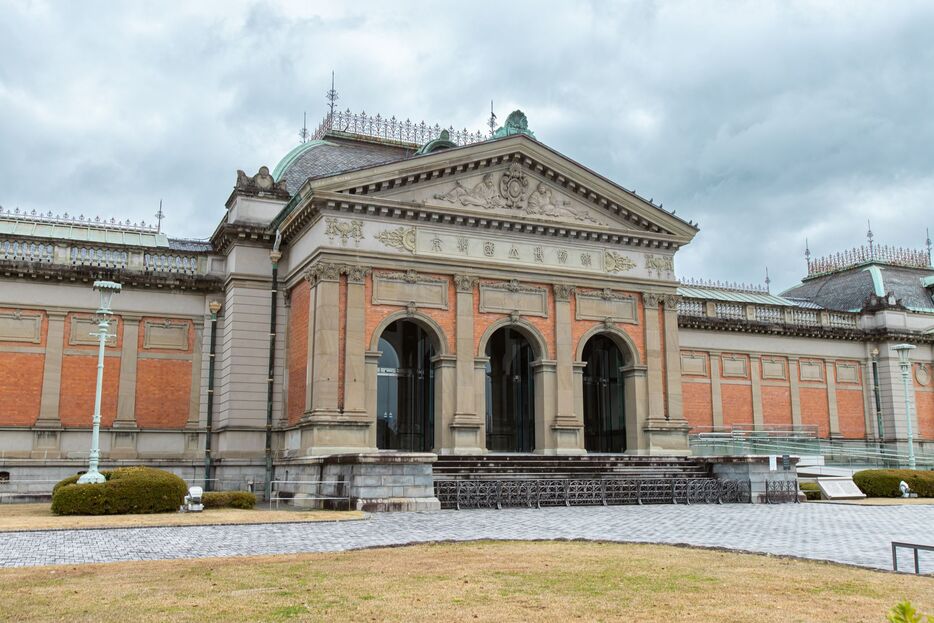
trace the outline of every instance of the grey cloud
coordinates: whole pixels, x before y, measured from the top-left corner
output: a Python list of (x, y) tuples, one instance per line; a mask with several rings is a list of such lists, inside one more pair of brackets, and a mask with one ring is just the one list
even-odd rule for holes
[(0, 205), (150, 220), (164, 198), (171, 233), (186, 236), (208, 236), (221, 215), (236, 169), (272, 165), (295, 144), (303, 110), (314, 127), (323, 115), (331, 68), (336, 69), (342, 107), (482, 130), (491, 98), (501, 119), (514, 107), (524, 108), (539, 138), (574, 159), (701, 224), (699, 237), (678, 257), (681, 275), (761, 282), (767, 264), (777, 287), (791, 286), (802, 274), (804, 237), (819, 254), (861, 243), (869, 217), (879, 241), (916, 247), (924, 243), (923, 228), (931, 223), (933, 123), (931, 119), (934, 7), (926, 3), (608, 3), (472, 2), (469, 11), (454, 3), (208, 3), (147, 4), (9, 2), (0, 29)]

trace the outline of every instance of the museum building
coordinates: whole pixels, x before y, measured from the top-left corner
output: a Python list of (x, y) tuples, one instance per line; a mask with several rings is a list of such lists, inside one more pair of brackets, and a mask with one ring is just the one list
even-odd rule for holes
[[(697, 226), (538, 141), (519, 111), (488, 136), (346, 112), (330, 113), (317, 131), (285, 156), (271, 173), (265, 166), (252, 176), (240, 170), (217, 227), (204, 242), (171, 238), (158, 227), (70, 216), (0, 210), (0, 481), (54, 479), (80, 469), (87, 457), (97, 361), (94, 279), (119, 281), (104, 366), (102, 455), (104, 465), (144, 462), (222, 483), (324, 477), (323, 464), (408, 462), (430, 466), (434, 455), (478, 456), (490, 453), (680, 455), (705, 451), (705, 434), (782, 432), (903, 452), (911, 429), (917, 453), (934, 453), (934, 275), (930, 253), (873, 245), (808, 262), (804, 279), (780, 296), (752, 286), (678, 282), (674, 256), (699, 233)], [(906, 378), (892, 346), (914, 344)]]

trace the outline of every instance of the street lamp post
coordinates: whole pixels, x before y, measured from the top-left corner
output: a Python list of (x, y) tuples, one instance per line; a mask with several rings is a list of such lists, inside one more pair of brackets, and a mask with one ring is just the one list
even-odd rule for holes
[(899, 344), (892, 348), (897, 352), (901, 369), (905, 396), (905, 405), (907, 425), (908, 455), (908, 465), (909, 469), (915, 469), (916, 463), (913, 446), (913, 435), (912, 422), (910, 384), (910, 365), (909, 357), (910, 351), (916, 348), (913, 344)]
[(110, 307), (113, 295), (121, 291), (121, 284), (109, 281), (95, 281), (92, 287), (100, 293), (100, 306), (97, 311), (98, 323), (98, 333), (94, 334), (99, 340), (98, 362), (94, 412), (92, 422), (92, 432), (88, 471), (79, 477), (78, 483), (82, 484), (95, 483), (104, 483), (105, 477), (98, 471), (100, 453), (99, 442), (101, 415), (101, 404), (105, 349), (106, 341), (110, 335), (108, 331), (112, 312)]

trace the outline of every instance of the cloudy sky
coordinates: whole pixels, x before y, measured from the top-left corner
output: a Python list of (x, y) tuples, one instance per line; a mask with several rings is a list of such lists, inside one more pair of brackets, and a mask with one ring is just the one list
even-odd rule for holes
[(150, 221), (163, 199), (170, 235), (207, 238), (220, 218), (238, 167), (252, 173), (263, 163), (272, 167), (296, 143), (305, 110), (311, 127), (323, 117), (331, 69), (336, 71), (341, 108), (483, 130), (491, 99), (500, 118), (521, 107), (541, 141), (700, 225), (702, 231), (677, 261), (680, 276), (761, 282), (768, 265), (776, 291), (794, 284), (802, 273), (805, 237), (817, 256), (864, 242), (867, 218), (879, 242), (922, 248), (925, 228), (934, 224), (934, 3), (928, 2), (515, 2), (299, 2), (293, 3), (183, 2), (137, 3), (0, 1), (0, 206)]

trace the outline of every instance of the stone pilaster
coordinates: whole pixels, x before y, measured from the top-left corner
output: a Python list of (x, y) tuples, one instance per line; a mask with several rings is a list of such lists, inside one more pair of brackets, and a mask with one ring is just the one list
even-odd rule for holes
[(789, 371), (788, 369), (790, 388), (791, 400), (792, 422), (792, 427), (800, 427), (802, 423), (801, 414), (800, 389), (799, 381), (800, 377), (799, 366), (799, 361), (797, 357), (789, 357), (788, 361), (789, 365)]
[(829, 424), (829, 432), (831, 437), (840, 437), (839, 417), (836, 392), (835, 365), (833, 361), (827, 360), (825, 363), (826, 387), (828, 404)]
[(305, 394), (305, 399), (304, 412), (307, 416), (311, 411), (313, 406), (313, 399), (314, 387), (313, 380), (314, 358), (316, 306), (317, 284), (317, 279), (315, 273), (308, 269), (304, 274), (305, 279), (309, 284), (309, 294), (306, 347)]
[(118, 401), (116, 418), (113, 424), (114, 428), (136, 428), (135, 413), (136, 386), (138, 355), (138, 345), (140, 325), (140, 317), (123, 315), (123, 338), (121, 354)]
[(583, 450), (583, 413), (575, 410), (575, 398), (574, 394), (575, 384), (574, 357), (572, 339), (572, 321), (570, 307), (570, 298), (574, 292), (574, 288), (566, 285), (556, 284), (553, 288), (555, 300), (556, 388), (556, 413), (553, 427), (556, 448)]
[(753, 421), (754, 429), (759, 430), (763, 428), (764, 424), (763, 407), (761, 385), (761, 359), (759, 355), (750, 355), (750, 375), (752, 399)]
[(724, 424), (723, 417), (723, 409), (720, 378), (720, 351), (713, 351), (709, 353), (710, 369), (710, 379), (712, 410), (712, 424), (715, 429), (722, 428)]
[(664, 419), (664, 404), (659, 315), (659, 306), (663, 296), (653, 293), (643, 293), (645, 328), (645, 342), (648, 388), (648, 420), (655, 420)]
[[(474, 294), (478, 279), (468, 275), (459, 274), (454, 276), (456, 294), (455, 363), (456, 400), (453, 418), (450, 423), (442, 422), (446, 433), (450, 429), (450, 451), (455, 454), (472, 454), (482, 452), (486, 442), (482, 438), (482, 418), (478, 410), (477, 393), (474, 345)], [(450, 393), (450, 386), (442, 383), (445, 393)]]
[(684, 421), (680, 355), (680, 342), (678, 330), (678, 304), (680, 297), (673, 295), (665, 295), (664, 300), (664, 313), (665, 353), (667, 387), (668, 419), (672, 421)]
[(366, 345), (365, 340), (365, 280), (368, 269), (357, 266), (349, 266), (345, 269), (347, 277), (345, 348), (344, 377), (344, 415), (365, 418), (369, 416), (366, 409), (365, 364)]
[(314, 390), (312, 395), (311, 416), (333, 417), (338, 415), (338, 387), (340, 316), (339, 311), (340, 265), (321, 262), (313, 268), (316, 278), (314, 337), (312, 360), (312, 382)]
[(863, 360), (861, 364), (862, 385), (864, 404), (864, 417), (866, 437), (871, 440), (879, 438), (879, 432), (877, 428), (873, 390), (873, 382), (871, 364), (871, 360)]
[[(205, 320), (200, 318), (194, 321), (194, 334), (192, 348), (192, 361), (191, 384), (189, 406), (189, 417), (186, 428), (195, 429), (199, 427), (201, 411), (201, 387), (203, 375), (202, 367), (203, 353), (203, 342), (205, 334)], [(124, 334), (124, 346), (126, 341), (126, 334)]]
[(61, 426), (59, 411), (59, 405), (61, 389), (61, 374), (64, 343), (64, 324), (66, 313), (61, 311), (47, 311), (47, 322), (48, 322), (40, 408), (40, 413), (35, 427), (47, 427), (56, 428)]

